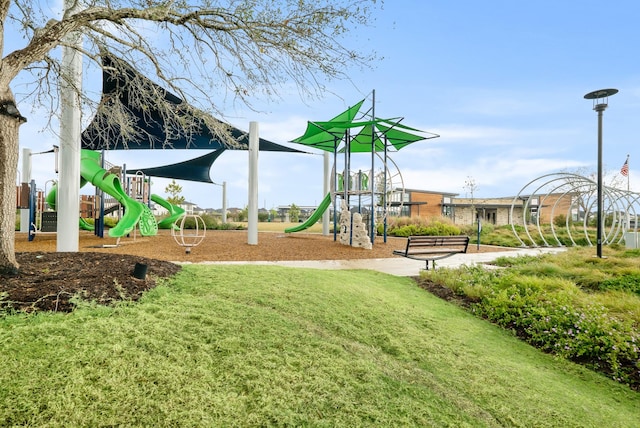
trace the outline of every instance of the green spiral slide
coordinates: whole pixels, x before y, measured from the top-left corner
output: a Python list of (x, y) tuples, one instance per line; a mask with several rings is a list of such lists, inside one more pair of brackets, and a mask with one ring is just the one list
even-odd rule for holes
[(156, 203), (168, 210), (169, 214), (166, 218), (163, 219), (158, 222), (158, 227), (162, 229), (170, 229), (179, 230), (179, 227), (175, 224), (177, 220), (181, 218), (185, 213), (184, 209), (176, 205), (174, 205), (169, 202), (156, 194), (151, 194), (151, 200)]
[[(145, 205), (128, 196), (121, 187), (120, 180), (118, 176), (109, 172), (100, 166), (100, 153), (95, 151), (87, 150), (81, 150), (81, 161), (80, 165), (81, 179), (81, 187), (88, 182), (112, 196), (124, 207), (124, 216), (119, 220), (117, 225), (109, 230), (109, 237), (122, 237), (132, 232), (134, 228), (138, 225), (142, 236), (152, 236), (157, 234), (158, 226), (154, 216), (150, 209)], [(52, 209), (56, 209), (56, 198), (57, 186), (53, 186), (46, 198), (46, 201)]]
[(312, 226), (319, 221), (322, 216), (331, 203), (331, 193), (328, 193), (324, 198), (318, 207), (313, 213), (305, 222), (293, 227), (285, 229), (285, 233), (289, 233), (298, 232), (306, 229)]
[(117, 225), (109, 230), (109, 237), (122, 237), (132, 232), (138, 224), (141, 235), (146, 236), (156, 235), (158, 230), (158, 226), (154, 216), (150, 209), (145, 205), (128, 196), (121, 187), (120, 180), (117, 175), (110, 173), (100, 166), (100, 153), (95, 151), (87, 150), (82, 150), (80, 167), (82, 180), (90, 183), (112, 196), (124, 207), (124, 216), (118, 221)]

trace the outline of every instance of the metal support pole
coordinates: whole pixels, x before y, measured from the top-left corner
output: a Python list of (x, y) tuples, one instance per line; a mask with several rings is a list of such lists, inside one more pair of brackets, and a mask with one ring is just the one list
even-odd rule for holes
[(603, 189), (602, 143), (602, 126), (603, 112), (606, 108), (608, 104), (597, 104), (594, 108), (598, 114), (598, 150), (597, 154), (598, 158), (597, 173), (597, 235), (596, 239), (597, 251), (597, 257), (602, 258), (603, 219), (604, 208)]
[[(323, 193), (325, 196), (329, 194), (331, 190), (331, 186), (330, 182), (331, 178), (330, 173), (330, 163), (329, 152), (325, 151), (323, 154), (323, 169), (324, 167), (323, 176)], [(322, 236), (329, 236), (330, 222), (330, 209), (328, 209), (323, 213), (322, 220)]]
[[(65, 43), (62, 49), (62, 61), (60, 98), (61, 108), (60, 133), (60, 168), (58, 188), (57, 219), (57, 252), (77, 252), (79, 245), (79, 204), (81, 141), (81, 105), (80, 95), (82, 79), (82, 36), (80, 32), (74, 32), (65, 36)], [(64, 0), (66, 13), (74, 13), (78, 3), (72, 0)]]
[(601, 89), (589, 93), (584, 96), (585, 99), (593, 100), (594, 105), (593, 109), (598, 113), (598, 133), (597, 186), (597, 235), (596, 239), (597, 247), (597, 257), (602, 258), (603, 230), (604, 203), (603, 190), (602, 150), (602, 124), (603, 112), (607, 107), (608, 97), (618, 93), (618, 89)]
[(222, 186), (222, 223), (225, 224), (227, 223), (227, 206), (226, 185), (226, 181), (223, 181)]
[[(27, 148), (23, 148), (22, 155), (22, 177), (21, 184), (28, 186), (31, 180), (32, 170), (31, 150)], [(30, 223), (30, 212), (28, 208), (26, 209), (20, 209), (20, 232), (25, 233), (29, 233)], [(25, 205), (23, 201), (23, 206)]]
[(249, 139), (249, 183), (248, 206), (248, 245), (258, 245), (258, 233), (257, 229), (258, 217), (258, 162), (259, 140), (258, 122), (250, 122)]

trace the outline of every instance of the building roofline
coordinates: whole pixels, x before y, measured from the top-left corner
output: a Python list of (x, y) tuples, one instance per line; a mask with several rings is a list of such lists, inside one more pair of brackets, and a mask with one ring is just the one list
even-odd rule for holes
[[(423, 193), (433, 194), (437, 194), (445, 196), (457, 196), (460, 194), (456, 193), (455, 193), (439, 191), (426, 190), (416, 189), (404, 188), (405, 193), (406, 192)], [(401, 189), (397, 188), (393, 190), (399, 190)]]

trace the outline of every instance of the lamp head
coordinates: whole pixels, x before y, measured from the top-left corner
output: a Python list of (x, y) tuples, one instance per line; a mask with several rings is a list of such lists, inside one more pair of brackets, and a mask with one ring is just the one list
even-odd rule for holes
[(585, 95), (584, 94), (584, 98), (593, 100), (593, 109), (597, 111), (602, 111), (607, 108), (608, 102), (608, 97), (617, 94), (619, 91), (616, 89), (611, 88), (609, 89), (602, 89), (590, 92)]

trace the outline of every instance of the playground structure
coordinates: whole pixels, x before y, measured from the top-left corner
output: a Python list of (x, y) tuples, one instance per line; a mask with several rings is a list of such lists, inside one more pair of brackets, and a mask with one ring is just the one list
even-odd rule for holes
[[(143, 190), (141, 194), (145, 203), (129, 191), (130, 180), (143, 184), (147, 177), (161, 177), (212, 183), (209, 172), (214, 161), (226, 150), (248, 150), (249, 140), (247, 133), (227, 125), (196, 110), (178, 97), (152, 82), (124, 61), (106, 54), (103, 59), (103, 83), (102, 98), (95, 116), (82, 133), (81, 138), (82, 157), (79, 171), (83, 182), (91, 182), (100, 191), (114, 198), (118, 205), (123, 207), (123, 212), (117, 226), (109, 230), (109, 237), (120, 237), (139, 230), (142, 235), (154, 235), (159, 227), (177, 228), (176, 223), (184, 213), (181, 208), (170, 204), (157, 195), (149, 195), (150, 199), (168, 210), (169, 216), (157, 224), (148, 206), (147, 197)], [(100, 152), (106, 150), (134, 150), (161, 149), (167, 147), (178, 149), (203, 149), (212, 150), (208, 154), (188, 161), (153, 168), (137, 169), (133, 177), (116, 171), (101, 163)], [(129, 113), (129, 118), (139, 133), (129, 139), (119, 134), (118, 128), (109, 126), (109, 113), (114, 107)], [(259, 150), (298, 153), (302, 151), (259, 139)], [(208, 127), (207, 123), (216, 123), (218, 128), (225, 128), (227, 133), (234, 141), (228, 141), (220, 137), (217, 132)], [(161, 111), (173, 111), (179, 117), (170, 122), (165, 121)], [(29, 173), (23, 173), (23, 187), (27, 189), (30, 178), (30, 168), (22, 168)], [(162, 99), (140, 99), (148, 94), (161, 94)], [(175, 123), (196, 123), (188, 129), (183, 129)], [(37, 233), (35, 217), (23, 222), (33, 224), (33, 233)], [(58, 206), (55, 196), (51, 196), (52, 209)], [(69, 218), (78, 214), (67, 211)], [(98, 221), (98, 226), (103, 227), (104, 221)], [(44, 213), (44, 207), (40, 207), (40, 213)], [(98, 199), (102, 207), (103, 198)], [(32, 203), (34, 211), (39, 209)]]
[[(527, 183), (513, 199), (510, 210), (510, 220), (512, 231), (523, 247), (532, 246), (540, 246), (535, 242), (542, 242), (544, 247), (563, 246), (558, 234), (560, 228), (554, 220), (559, 216), (565, 216), (564, 230), (573, 246), (577, 245), (575, 239), (579, 235), (584, 237), (589, 246), (593, 246), (592, 237), (589, 232), (590, 224), (597, 219), (597, 182), (581, 175), (569, 173), (552, 173), (537, 178)], [(604, 245), (626, 242), (627, 248), (638, 248), (640, 241), (638, 237), (638, 224), (640, 209), (640, 194), (603, 185), (604, 207), (602, 214), (604, 227), (602, 239)], [(548, 242), (543, 233), (542, 224), (549, 224), (554, 242)], [(534, 237), (529, 227), (524, 227), (525, 241), (515, 226), (524, 226), (533, 224)], [(521, 217), (514, 215), (515, 209), (523, 206)], [(546, 215), (542, 220), (543, 209)]]
[[(300, 231), (314, 224), (329, 206), (341, 207), (341, 216), (339, 229), (337, 216), (334, 215), (334, 240), (338, 240), (337, 233), (340, 228), (340, 242), (345, 244), (369, 247), (373, 244), (377, 231), (376, 224), (383, 224), (383, 238), (386, 243), (387, 218), (394, 206), (401, 208), (402, 200), (393, 200), (394, 191), (404, 194), (404, 183), (399, 169), (388, 154), (418, 141), (439, 137), (439, 135), (418, 130), (400, 123), (403, 119), (398, 117), (388, 119), (380, 118), (375, 115), (375, 91), (371, 92), (371, 106), (367, 109), (363, 109), (366, 98), (329, 121), (314, 122), (308, 121), (305, 133), (291, 142), (326, 151), (333, 154), (333, 167), (331, 175), (330, 193), (326, 195), (316, 212), (303, 224), (284, 231), (288, 233)], [(367, 165), (361, 168), (354, 168), (356, 155), (368, 155)], [(369, 241), (369, 245), (364, 244), (364, 234)]]
[[(175, 224), (184, 214), (184, 209), (170, 203), (157, 195), (151, 195), (149, 181), (142, 173), (137, 172), (132, 176), (127, 174), (123, 168), (111, 165), (108, 170), (102, 167), (106, 164), (100, 153), (88, 150), (81, 150), (81, 186), (91, 182), (96, 188), (96, 196), (82, 195), (79, 228), (94, 231), (97, 236), (103, 237), (105, 215), (117, 212), (119, 221), (108, 233), (110, 237), (120, 238), (138, 230), (144, 236), (152, 236), (157, 234), (158, 228), (176, 228)], [(50, 180), (45, 183), (45, 191), (38, 190), (32, 180), (29, 189), (28, 204), (20, 206), (29, 209), (29, 241), (33, 240), (38, 233), (56, 233), (58, 188), (55, 180)], [(152, 200), (165, 208), (169, 214), (158, 222), (148, 206)], [(93, 218), (93, 225), (85, 219)], [(49, 191), (47, 187), (48, 183), (53, 183)], [(123, 189), (121, 183), (127, 183)]]
[[(203, 219), (198, 215), (182, 215), (179, 221), (175, 222), (176, 227), (171, 229), (173, 237), (177, 244), (185, 248), (186, 254), (190, 254), (192, 248), (198, 246), (203, 241), (206, 234), (206, 225)], [(194, 226), (189, 232), (185, 232), (185, 221), (189, 219), (193, 220)]]

